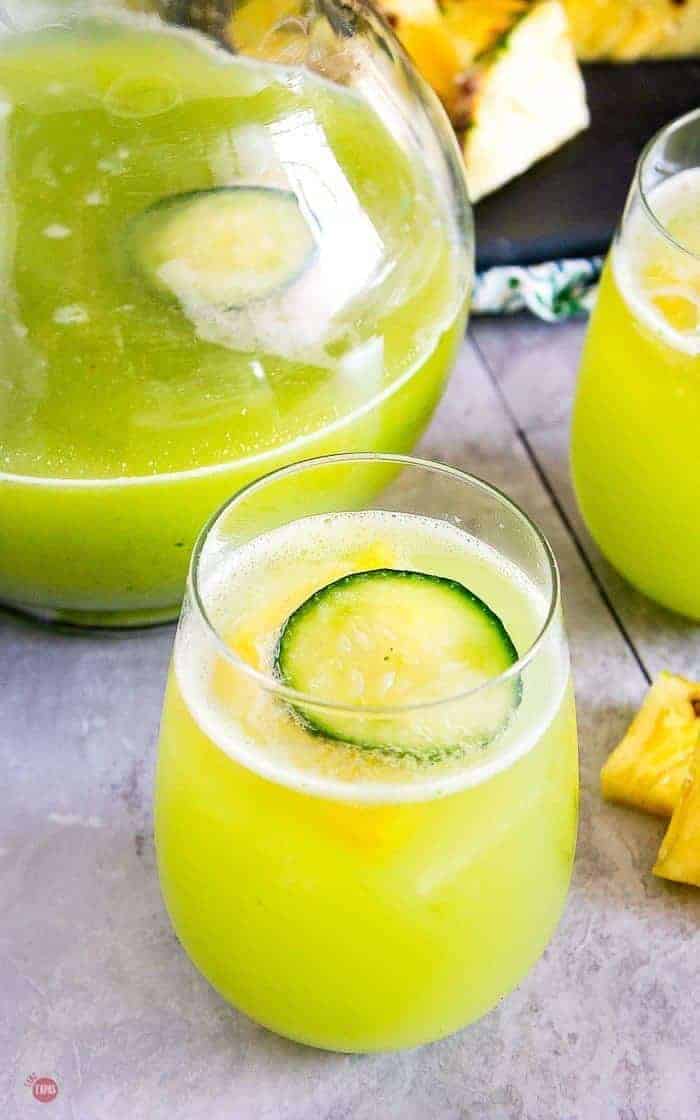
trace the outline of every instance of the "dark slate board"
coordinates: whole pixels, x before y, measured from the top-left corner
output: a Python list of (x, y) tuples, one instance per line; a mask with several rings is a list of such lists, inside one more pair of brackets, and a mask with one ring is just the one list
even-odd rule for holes
[(591, 116), (591, 127), (492, 196), (479, 201), (475, 209), (477, 244), (477, 265), (479, 269), (504, 264), (527, 264), (557, 258), (594, 255), (605, 252), (622, 209), (637, 158), (648, 139), (667, 122), (700, 105), (700, 60), (678, 60), (621, 65), (597, 64), (583, 67)]

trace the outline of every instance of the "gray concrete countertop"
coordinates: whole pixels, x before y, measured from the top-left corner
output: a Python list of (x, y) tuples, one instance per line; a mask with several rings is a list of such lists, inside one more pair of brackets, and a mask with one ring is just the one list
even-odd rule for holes
[[(609, 569), (589, 540), (574, 508), (565, 460), (568, 416), (582, 325), (556, 327), (521, 320), (477, 322), (421, 451), (473, 471), (508, 491), (544, 527), (561, 564), (576, 679), (582, 762), (582, 820), (572, 891), (562, 924), (544, 957), (515, 993), (480, 1023), (441, 1043), (396, 1055), (348, 1056), (316, 1052), (279, 1039), (229, 1009), (192, 968), (168, 926), (155, 876), (150, 807), (156, 733), (172, 628), (120, 640), (62, 636), (0, 615), (0, 751), (3, 797), (0, 818), (0, 1120), (268, 1120), (698, 1120), (700, 1107), (700, 891), (659, 882), (649, 872), (665, 825), (652, 817), (603, 804), (598, 793), (598, 771), (660, 667), (700, 676), (700, 630), (644, 602)], [(60, 1092), (51, 1102), (36, 1102), (26, 1081), (31, 1075), (55, 1077)]]

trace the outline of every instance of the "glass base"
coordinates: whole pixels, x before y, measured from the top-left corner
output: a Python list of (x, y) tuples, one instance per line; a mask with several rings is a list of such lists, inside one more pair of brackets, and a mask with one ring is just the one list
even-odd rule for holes
[(180, 608), (179, 602), (168, 607), (137, 610), (114, 610), (110, 611), (57, 609), (0, 600), (0, 608), (63, 631), (70, 632), (86, 631), (110, 633), (115, 636), (133, 631), (147, 629), (174, 623), (178, 619)]

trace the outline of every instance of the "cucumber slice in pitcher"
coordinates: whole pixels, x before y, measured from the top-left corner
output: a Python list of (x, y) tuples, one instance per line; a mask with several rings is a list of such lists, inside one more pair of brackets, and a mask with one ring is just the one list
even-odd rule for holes
[(268, 298), (292, 284), (307, 267), (315, 254), (316, 244), (313, 233), (299, 206), (296, 196), (291, 191), (259, 186), (232, 186), (213, 188), (170, 196), (155, 203), (131, 221), (128, 233), (128, 251), (133, 266), (152, 289), (162, 295), (177, 298), (184, 306), (223, 309), (242, 308), (251, 302)]
[[(521, 698), (520, 676), (497, 682), (464, 700), (446, 700), (498, 677), (516, 662), (518, 653), (501, 620), (481, 599), (458, 581), (425, 573), (384, 568), (344, 576), (316, 592), (292, 613), (281, 629), (275, 656), (275, 670), (282, 682), (311, 699), (328, 700), (360, 711), (350, 712), (297, 703), (293, 709), (311, 731), (370, 750), (432, 762), (463, 753), (470, 746), (485, 746), (506, 727)], [(363, 708), (390, 708), (423, 704), (413, 710), (388, 714), (361, 713)]]

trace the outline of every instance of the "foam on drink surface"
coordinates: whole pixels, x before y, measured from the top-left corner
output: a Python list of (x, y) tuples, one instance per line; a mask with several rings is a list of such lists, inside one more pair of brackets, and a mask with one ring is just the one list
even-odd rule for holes
[[(463, 757), (436, 763), (421, 763), (335, 742), (309, 732), (297, 719), (274, 678), (274, 654), (279, 631), (289, 614), (315, 591), (349, 572), (381, 567), (417, 570), (459, 580), (485, 601), (502, 619), (521, 656), (528, 651), (545, 624), (549, 603), (519, 568), (457, 526), (421, 516), (381, 511), (310, 516), (265, 533), (237, 550), (211, 532), (199, 564), (199, 592), (217, 636), (206, 628), (196, 611), (186, 612), (177, 639), (174, 658), (175, 675), (185, 703), (202, 731), (233, 759), (266, 778), (314, 795), (357, 802), (378, 803), (423, 800), (475, 785), (508, 766), (537, 744), (559, 710), (568, 678), (568, 657), (559, 619), (554, 620), (531, 662), (522, 670), (523, 696), (508, 726), (489, 745), (466, 749)], [(479, 704), (479, 695), (456, 703)]]
[(647, 202), (658, 223), (667, 232), (668, 238), (652, 221), (639, 200), (626, 218), (622, 233), (612, 252), (612, 264), (618, 286), (634, 315), (651, 331), (671, 347), (691, 355), (700, 355), (700, 167), (681, 172), (663, 181), (649, 192)]

